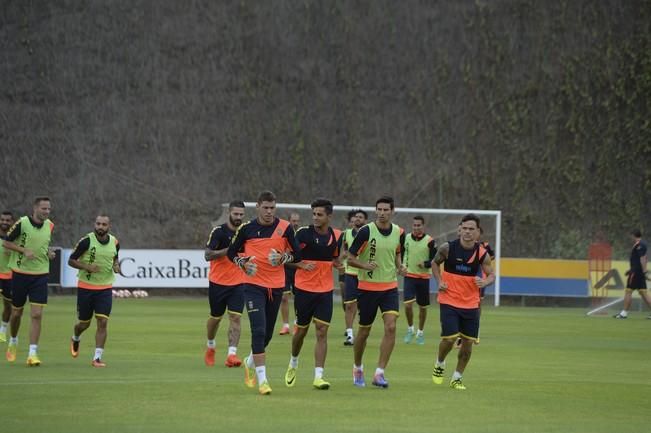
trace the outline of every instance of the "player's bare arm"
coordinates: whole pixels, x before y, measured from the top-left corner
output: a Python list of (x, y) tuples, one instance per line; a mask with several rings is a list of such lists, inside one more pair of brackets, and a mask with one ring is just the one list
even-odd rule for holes
[(356, 256), (350, 255), (347, 260), (349, 265), (357, 268), (371, 271), (376, 269), (377, 268), (377, 264), (373, 261), (369, 262), (364, 262), (360, 261), (358, 256)]
[(489, 256), (487, 255), (484, 260), (482, 264), (482, 269), (486, 277), (482, 278), (477, 277), (476, 279), (477, 285), (481, 288), (485, 287), (491, 284), (495, 281), (495, 277), (492, 265), (492, 262)]
[(228, 247), (218, 250), (214, 250), (206, 248), (204, 253), (204, 257), (206, 261), (212, 261), (218, 259), (218, 258), (226, 256), (228, 251)]
[(438, 250), (432, 262), (432, 267), (431, 265), (433, 279), (434, 278), (438, 285), (440, 291), (445, 291), (447, 288), (447, 284), (442, 281), (440, 270), (440, 264), (444, 262), (447, 258), (449, 250), (449, 245), (446, 241)]

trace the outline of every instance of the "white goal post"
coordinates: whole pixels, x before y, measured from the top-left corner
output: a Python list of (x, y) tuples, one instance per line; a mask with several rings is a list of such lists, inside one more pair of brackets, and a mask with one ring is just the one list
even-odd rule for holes
[[(418, 208), (409, 208), (395, 207), (396, 217), (402, 214), (417, 215), (430, 215), (461, 216), (469, 213), (473, 213), (479, 216), (489, 216), (495, 219), (495, 234), (493, 243), (495, 256), (494, 269), (495, 273), (494, 294), (494, 306), (500, 306), (500, 269), (501, 247), (501, 210), (452, 209)], [(286, 203), (276, 203), (276, 208), (286, 212), (295, 210), (309, 212), (311, 209), (310, 204)], [(372, 215), (376, 208), (370, 206), (362, 206), (334, 205), (334, 212), (346, 212), (356, 209), (360, 209), (369, 213), (369, 220), (373, 220)], [(257, 202), (244, 202), (247, 211), (255, 208)], [(404, 227), (407, 232), (411, 231), (409, 227)], [(224, 204), (224, 208), (228, 209), (228, 204)], [(487, 227), (482, 224), (485, 229)]]

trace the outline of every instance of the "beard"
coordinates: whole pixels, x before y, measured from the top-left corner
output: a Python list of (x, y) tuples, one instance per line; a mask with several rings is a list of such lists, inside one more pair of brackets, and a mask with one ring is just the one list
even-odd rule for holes
[(231, 225), (235, 227), (239, 227), (240, 224), (241, 226), (242, 220), (240, 219), (234, 219), (230, 217), (229, 216), (229, 221)]

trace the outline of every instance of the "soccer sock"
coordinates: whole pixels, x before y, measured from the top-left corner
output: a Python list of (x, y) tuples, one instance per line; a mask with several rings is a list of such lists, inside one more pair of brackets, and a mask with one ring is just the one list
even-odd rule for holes
[(283, 328), (287, 328), (289, 327), (289, 323), (285, 322), (283, 324)]
[(80, 341), (80, 336), (74, 335), (73, 334), (72, 339), (73, 341), (78, 342)]
[(298, 356), (290, 356), (290, 360), (289, 365), (290, 367), (295, 369), (298, 368), (298, 363), (299, 359)]
[(346, 333), (348, 337), (353, 338), (353, 329), (351, 328), (347, 328), (346, 331)]
[(96, 348), (95, 350), (94, 359), (101, 359), (101, 358), (103, 354), (104, 349), (102, 348)]
[(324, 369), (323, 367), (316, 367), (315, 370), (315, 379), (320, 379), (323, 377), (323, 373)]
[(626, 310), (622, 310), (620, 313), (620, 315), (625, 317), (627, 316), (627, 312)]
[(434, 366), (439, 367), (443, 367), (444, 369), (445, 365), (445, 361), (439, 361), (437, 358), (436, 365)]
[(354, 368), (360, 370), (364, 371), (363, 370), (363, 364), (359, 366), (358, 366), (354, 364)]
[(17, 345), (18, 341), (18, 337), (10, 337), (10, 339), (9, 344), (12, 345)]
[(452, 376), (452, 380), (458, 380), (462, 378), (462, 374), (457, 371), (455, 371)]
[(423, 330), (419, 329), (417, 331), (417, 336), (423, 336), (424, 334)]
[(237, 351), (237, 347), (235, 346), (229, 346), (228, 349), (228, 355), (236, 355)]
[(408, 332), (409, 332), (413, 333), (414, 331), (414, 326), (412, 325), (413, 326), (408, 326)]
[(207, 342), (207, 347), (213, 349), (215, 349), (216, 346), (215, 339), (208, 339)]
[(0, 325), (0, 332), (6, 332), (8, 324), (8, 322), (4, 322), (3, 320)]
[(263, 383), (267, 380), (266, 375), (266, 368), (263, 364), (263, 366), (255, 367), (257, 377), (258, 381), (258, 385)]
[(38, 346), (34, 344), (30, 344), (29, 347), (29, 352), (28, 356), (33, 356), (37, 354), (37, 348)]
[(384, 374), (384, 369), (378, 367), (375, 371), (375, 375), (380, 375)]

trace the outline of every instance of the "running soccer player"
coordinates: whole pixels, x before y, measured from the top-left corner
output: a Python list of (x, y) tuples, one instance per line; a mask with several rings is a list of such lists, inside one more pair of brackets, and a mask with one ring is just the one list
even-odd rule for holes
[(406, 269), (401, 263), (401, 245), (404, 241), (404, 231), (397, 225), (391, 223), (394, 212), (394, 199), (385, 195), (376, 201), (376, 220), (360, 229), (349, 250), (348, 264), (359, 269), (358, 286), (359, 327), (357, 337), (354, 342), (353, 384), (359, 387), (365, 386), (362, 360), (367, 340), (378, 310), (380, 309), (384, 324), (384, 333), (381, 343), (378, 363), (372, 383), (376, 387), (387, 388), (389, 384), (385, 377), (384, 372), (395, 344), (396, 321), (399, 314), (399, 301), (397, 275), (405, 275)]
[[(473, 342), (478, 338), (480, 319), (480, 289), (492, 283), (495, 279), (490, 258), (486, 250), (475, 241), (480, 224), (479, 216), (468, 214), (461, 218), (461, 234), (459, 239), (445, 243), (438, 249), (432, 265), (432, 273), (438, 284), (439, 289), (438, 300), (440, 307), (441, 337), (437, 358), (432, 375), (433, 382), (440, 385), (443, 381), (445, 359), (451, 350), (457, 337), (461, 337), (462, 341), (458, 356), (458, 361), (450, 383), (452, 389), (465, 390), (466, 388), (462, 381), (462, 376), (469, 361), (472, 353)], [(486, 276), (482, 278), (477, 276), (480, 266)], [(444, 263), (444, 272), (440, 274), (439, 265)]]
[[(240, 226), (228, 250), (227, 257), (246, 272), (244, 289), (245, 299), (251, 330), (251, 354), (244, 360), (245, 384), (249, 387), (254, 387), (257, 379), (259, 394), (268, 395), (272, 391), (267, 379), (265, 350), (272, 337), (285, 285), (284, 263), (301, 261), (297, 256), (298, 247), (295, 241), (294, 232), (289, 222), (275, 217), (276, 207), (276, 197), (271, 191), (264, 191), (259, 195), (256, 206), (257, 218)], [(255, 366), (255, 377), (251, 371)]]
[[(344, 290), (342, 299), (345, 307), (345, 315), (344, 313), (346, 332), (346, 336), (344, 342), (344, 346), (353, 346), (354, 342), (353, 322), (358, 309), (357, 305), (358, 291), (358, 275), (359, 269), (350, 265), (346, 260), (344, 282)], [(354, 239), (360, 228), (367, 224), (368, 215), (364, 210), (358, 209), (348, 212), (349, 219), (352, 223), (352, 227), (345, 230), (342, 236), (342, 254), (347, 256), (349, 248), (352, 246)]]
[(94, 313), (97, 324), (97, 328), (95, 336), (95, 350), (91, 363), (93, 367), (102, 368), (106, 366), (102, 359), (107, 337), (107, 327), (112, 307), (112, 286), (115, 279), (115, 273), (120, 273), (120, 267), (118, 259), (119, 245), (118, 239), (109, 233), (110, 229), (110, 218), (106, 215), (98, 215), (95, 220), (94, 231), (81, 238), (77, 243), (68, 261), (68, 265), (78, 270), (78, 282), (77, 301), (78, 323), (74, 326), (70, 346), (70, 351), (73, 358), (78, 358), (81, 338), (81, 334), (89, 327)]
[(311, 203), (313, 224), (309, 226), (300, 228), (296, 234), (296, 240), (301, 250), (301, 262), (297, 266), (294, 297), (295, 310), (297, 319), (297, 330), (292, 339), (291, 354), (288, 368), (285, 375), (285, 385), (292, 388), (296, 383), (299, 355), (311, 322), (315, 325), (316, 340), (314, 356), (315, 360), (315, 369), (313, 387), (320, 390), (328, 390), (331, 384), (323, 378), (324, 368), (327, 351), (327, 334), (333, 312), (333, 262), (338, 268), (343, 266), (336, 260), (339, 254), (339, 244), (340, 232), (330, 227), (333, 210), (333, 204), (327, 199), (317, 199)]
[(244, 294), (243, 290), (244, 274), (241, 269), (226, 257), (230, 243), (244, 217), (245, 207), (243, 201), (232, 201), (229, 205), (229, 216), (227, 222), (214, 228), (211, 232), (206, 247), (204, 255), (206, 261), (210, 262), (208, 297), (209, 295), (210, 316), (206, 322), (207, 340), (204, 361), (206, 365), (212, 367), (215, 363), (215, 337), (220, 323), (224, 314), (228, 310), (229, 323), (228, 338), (228, 354), (224, 363), (226, 367), (239, 367), (243, 361), (236, 356), (241, 332), (241, 317), (244, 306)]
[(12, 271), (12, 310), (10, 320), (10, 339), (7, 347), (6, 358), (9, 362), (14, 362), (17, 354), (18, 334), (25, 304), (29, 297), (31, 322), (29, 350), (27, 360), (27, 366), (39, 366), (41, 362), (37, 352), (41, 332), (43, 309), (47, 304), (48, 290), (49, 261), (55, 257), (54, 253), (49, 247), (54, 226), (49, 217), (51, 210), (51, 203), (49, 197), (37, 197), (33, 203), (33, 211), (31, 216), (23, 216), (10, 228), (3, 243), (5, 249), (13, 251), (10, 261), (10, 267)]
[[(436, 252), (435, 240), (429, 235), (425, 233), (425, 220), (421, 215), (413, 216), (412, 225), (412, 232), (405, 237), (403, 253), (403, 262), (407, 268), (407, 272), (404, 278), (403, 293), (403, 301), (405, 305), (405, 314), (408, 326), (403, 342), (410, 344), (415, 337), (417, 345), (424, 345), (424, 330), (427, 314), (427, 309), (430, 304), (430, 292), (429, 288), (431, 276), (431, 264)], [(419, 321), (418, 330), (414, 333), (414, 320), (413, 307), (414, 301), (419, 307)]]
[[(651, 297), (648, 295), (646, 282), (647, 276), (647, 266), (648, 262), (647, 255), (647, 244), (642, 239), (642, 234), (640, 229), (633, 229), (630, 234), (633, 245), (629, 260), (630, 268), (627, 272), (627, 282), (624, 299), (624, 305), (622, 311), (613, 317), (620, 319), (626, 319), (632, 302), (632, 297), (633, 291), (637, 290), (640, 296), (650, 309), (651, 307)], [(648, 318), (651, 319), (651, 314)]]
[(15, 223), (13, 213), (5, 211), (0, 214), (0, 290), (3, 300), (3, 308), (0, 326), (0, 342), (6, 342), (6, 336), (8, 324), (11, 314), (11, 301), (12, 297), (11, 290), (11, 277), (12, 273), (9, 264), (12, 252), (4, 248), (2, 240), (4, 240), (10, 227)]

